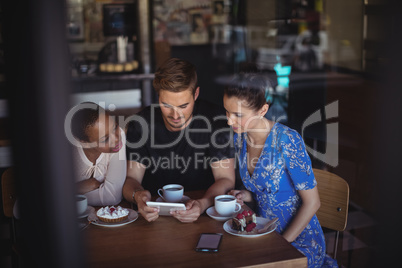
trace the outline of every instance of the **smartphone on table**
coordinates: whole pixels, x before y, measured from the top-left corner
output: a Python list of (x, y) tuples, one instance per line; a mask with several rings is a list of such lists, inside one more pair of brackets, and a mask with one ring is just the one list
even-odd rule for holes
[(196, 246), (195, 250), (201, 252), (218, 252), (219, 247), (223, 236), (221, 233), (201, 233), (200, 237)]

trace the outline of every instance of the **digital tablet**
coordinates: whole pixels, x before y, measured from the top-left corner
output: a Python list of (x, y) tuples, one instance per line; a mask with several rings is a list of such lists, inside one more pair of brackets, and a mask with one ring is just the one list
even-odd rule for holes
[(184, 204), (182, 203), (175, 203), (163, 202), (159, 202), (147, 201), (146, 204), (151, 207), (158, 207), (160, 208), (159, 215), (170, 216), (170, 211), (181, 210), (186, 210), (186, 208)]

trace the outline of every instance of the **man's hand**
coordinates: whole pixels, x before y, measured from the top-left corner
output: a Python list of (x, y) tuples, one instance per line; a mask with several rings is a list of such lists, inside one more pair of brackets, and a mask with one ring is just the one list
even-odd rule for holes
[(159, 213), (159, 208), (150, 207), (146, 205), (146, 202), (151, 200), (151, 195), (149, 191), (145, 190), (141, 191), (138, 191), (135, 195), (135, 200), (137, 204), (138, 208), (138, 212), (149, 222), (155, 221), (159, 216), (158, 211)]
[(172, 211), (171, 213), (173, 217), (184, 223), (190, 223), (195, 221), (198, 219), (202, 212), (202, 207), (200, 201), (196, 200), (188, 200), (186, 204), (186, 210)]

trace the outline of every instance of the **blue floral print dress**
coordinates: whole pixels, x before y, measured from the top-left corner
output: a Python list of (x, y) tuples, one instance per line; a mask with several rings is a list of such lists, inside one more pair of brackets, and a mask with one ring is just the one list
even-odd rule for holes
[[(285, 126), (279, 123), (275, 123), (267, 139), (251, 178), (247, 168), (247, 133), (234, 134), (234, 139), (236, 151), (239, 161), (239, 169), (241, 178), (246, 189), (251, 192), (258, 205), (258, 215), (265, 218), (279, 217), (277, 231), (282, 234), (292, 220), (301, 204), (301, 198), (297, 191), (311, 189), (316, 186), (316, 181), (313, 173), (310, 159), (306, 151), (304, 143), (301, 137), (296, 131)], [(338, 267), (336, 261), (330, 258), (326, 253), (325, 239), (319, 222), (315, 214), (309, 224), (295, 240), (291, 243), (295, 247), (307, 257), (308, 261), (308, 267)]]

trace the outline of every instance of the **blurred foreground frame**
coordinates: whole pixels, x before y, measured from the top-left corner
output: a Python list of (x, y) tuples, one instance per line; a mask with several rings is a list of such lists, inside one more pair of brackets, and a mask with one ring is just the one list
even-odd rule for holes
[(23, 243), (23, 264), (29, 267), (84, 267), (84, 253), (76, 219), (74, 195), (75, 191), (72, 170), (71, 149), (64, 135), (63, 126), (64, 118), (69, 104), (70, 84), (68, 49), (65, 33), (66, 7), (64, 1), (40, 0), (36, 1), (2, 1), (2, 23), (6, 68), (5, 72), (6, 82), (6, 94), (9, 101), (14, 164), (18, 190), (20, 194), (21, 226), (21, 239)]

